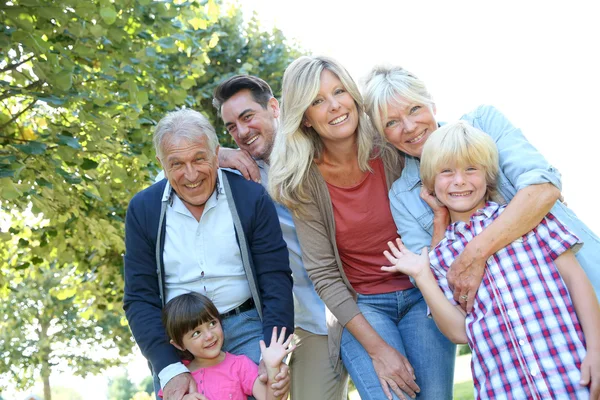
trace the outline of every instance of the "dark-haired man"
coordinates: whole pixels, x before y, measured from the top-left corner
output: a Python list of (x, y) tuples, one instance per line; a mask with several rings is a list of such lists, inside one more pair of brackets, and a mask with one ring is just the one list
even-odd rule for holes
[[(325, 306), (315, 291), (302, 262), (300, 247), (290, 212), (283, 205), (275, 204), (284, 238), (288, 247), (290, 263), (294, 280), (295, 342), (297, 346), (291, 357), (290, 366), (292, 377), (292, 400), (345, 400), (347, 396), (347, 375), (345, 371), (336, 371), (330, 361), (329, 356)], [(236, 142), (240, 150), (223, 149), (219, 154), (219, 163), (221, 167), (228, 167), (237, 169), (247, 178), (267, 184), (269, 167), (269, 160), (278, 125), (279, 104), (268, 84), (260, 78), (246, 75), (239, 75), (230, 78), (219, 84), (214, 93), (213, 104), (219, 112), (227, 130)]]

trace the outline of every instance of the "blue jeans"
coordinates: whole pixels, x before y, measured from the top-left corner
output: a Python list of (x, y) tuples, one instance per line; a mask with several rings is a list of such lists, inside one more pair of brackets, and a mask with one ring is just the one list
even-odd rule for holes
[[(263, 337), (263, 327), (256, 308), (231, 316), (222, 321), (222, 325), (224, 333), (224, 340), (223, 351), (238, 355), (245, 355), (258, 364), (260, 360), (260, 347), (259, 342)], [(160, 400), (157, 394), (160, 388), (160, 383), (156, 372), (153, 375), (156, 399)]]
[(263, 337), (263, 326), (256, 309), (254, 308), (239, 314), (231, 316), (222, 321), (222, 325), (224, 333), (224, 342), (223, 351), (238, 355), (245, 355), (257, 364), (259, 363), (261, 354), (259, 342)]
[[(358, 295), (357, 304), (363, 315), (373, 328), (387, 343), (406, 357), (414, 369), (417, 383), (422, 391), (417, 394), (417, 399), (436, 400), (452, 399), (454, 368), (456, 346), (452, 343), (440, 332), (432, 318), (427, 317), (427, 306), (420, 292), (416, 287), (402, 291), (372, 295)], [(370, 357), (362, 346), (346, 328), (342, 335), (341, 352), (343, 361), (360, 395), (362, 400), (378, 400), (386, 398)], [(399, 398), (393, 393), (394, 400)]]

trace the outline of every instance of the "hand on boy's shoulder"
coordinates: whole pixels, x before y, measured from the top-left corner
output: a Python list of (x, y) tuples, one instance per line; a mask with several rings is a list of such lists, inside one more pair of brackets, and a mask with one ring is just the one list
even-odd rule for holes
[(447, 273), (448, 284), (453, 291), (454, 299), (467, 313), (471, 311), (473, 307), (475, 297), (482, 281), (485, 268), (485, 260), (480, 260), (471, 248), (467, 245), (460, 255), (455, 259)]

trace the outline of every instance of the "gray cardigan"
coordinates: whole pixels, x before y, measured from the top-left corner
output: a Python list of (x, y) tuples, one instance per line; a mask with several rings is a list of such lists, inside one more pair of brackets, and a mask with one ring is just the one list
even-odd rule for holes
[[(302, 204), (299, 216), (294, 213), (293, 217), (301, 247), (303, 261), (317, 292), (327, 306), (327, 321), (330, 358), (332, 363), (338, 371), (341, 367), (340, 358), (340, 349), (343, 327), (354, 317), (360, 313), (356, 300), (356, 294), (345, 274), (338, 251), (335, 237), (336, 233), (332, 202), (326, 183), (315, 163), (312, 163), (305, 184), (311, 202)], [(386, 164), (392, 164), (391, 157), (384, 156), (384, 165), (386, 169), (386, 180), (388, 191), (394, 181), (400, 177), (402, 170), (403, 158), (400, 158), (395, 168), (388, 168)]]

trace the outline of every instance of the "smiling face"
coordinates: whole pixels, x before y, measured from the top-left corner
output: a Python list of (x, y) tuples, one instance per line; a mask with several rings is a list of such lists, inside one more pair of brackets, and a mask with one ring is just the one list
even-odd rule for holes
[(184, 335), (181, 342), (184, 346), (178, 346), (172, 339), (171, 342), (174, 346), (183, 351), (187, 350), (194, 356), (198, 364), (204, 366), (209, 366), (220, 361), (221, 349), (223, 345), (224, 336), (221, 324), (217, 317), (199, 325)]
[(484, 170), (481, 166), (475, 165), (444, 167), (435, 177), (434, 188), (435, 194), (438, 200), (449, 209), (452, 222), (461, 221), (468, 222), (472, 214), (485, 206), (485, 200), (487, 191), (486, 180), (486, 174)]
[(388, 141), (398, 149), (403, 152), (413, 157), (420, 158), (424, 145), (430, 134), (438, 128), (435, 118), (435, 106), (430, 106), (407, 101), (401, 98), (398, 101), (394, 101), (387, 105), (387, 117), (382, 122), (384, 133)]
[(165, 137), (162, 147), (162, 157), (159, 159), (169, 182), (179, 197), (197, 219), (201, 215), (205, 204), (215, 190), (217, 171), (217, 160), (218, 146), (215, 150), (215, 155), (210, 150), (207, 137), (203, 134), (195, 142), (185, 138), (174, 138), (170, 136)]
[(343, 85), (339, 78), (332, 72), (325, 68), (321, 73), (319, 91), (313, 102), (305, 112), (303, 123), (306, 127), (312, 127), (322, 139), (325, 145), (329, 142), (348, 140), (353, 140), (357, 130), (359, 120), (356, 103), (353, 98)]
[(271, 98), (267, 104), (266, 110), (258, 103), (254, 99), (250, 90), (246, 89), (238, 92), (222, 104), (221, 109), (222, 118), (226, 128), (237, 144), (239, 148), (248, 151), (254, 158), (268, 161), (273, 145), (276, 128), (276, 121), (279, 116), (279, 106), (276, 98)]

